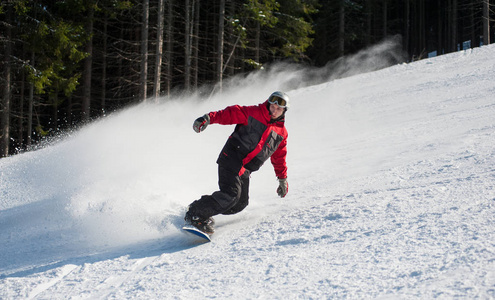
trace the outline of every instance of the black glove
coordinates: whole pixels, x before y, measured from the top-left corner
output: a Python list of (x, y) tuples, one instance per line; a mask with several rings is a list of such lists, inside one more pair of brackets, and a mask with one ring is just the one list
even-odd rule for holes
[(210, 119), (208, 114), (205, 114), (205, 115), (196, 119), (193, 124), (193, 130), (198, 133), (199, 133), (205, 130), (206, 128), (210, 123)]
[(285, 197), (288, 192), (289, 186), (286, 178), (282, 179), (279, 179), (279, 187), (277, 188), (277, 192), (280, 197)]

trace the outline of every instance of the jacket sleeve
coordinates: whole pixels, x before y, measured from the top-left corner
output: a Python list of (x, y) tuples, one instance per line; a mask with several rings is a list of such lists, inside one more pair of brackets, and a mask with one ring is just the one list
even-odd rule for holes
[(230, 106), (222, 110), (211, 112), (208, 114), (210, 118), (210, 124), (219, 124), (223, 125), (240, 124), (247, 124), (248, 116), (246, 110), (248, 108), (237, 105), (233, 105), (235, 106)]
[(284, 139), (281, 143), (278, 148), (273, 154), (271, 157), (271, 162), (274, 167), (275, 173), (276, 174), (277, 178), (282, 179), (287, 178), (287, 166), (286, 162), (287, 148), (287, 139)]

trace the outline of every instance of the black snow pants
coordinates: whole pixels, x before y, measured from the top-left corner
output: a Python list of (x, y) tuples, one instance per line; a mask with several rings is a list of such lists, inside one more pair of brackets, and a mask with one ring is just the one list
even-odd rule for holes
[(215, 215), (222, 214), (226, 215), (235, 214), (243, 210), (248, 205), (249, 195), (249, 187), (250, 171), (246, 170), (241, 176), (228, 168), (222, 167), (220, 164), (218, 168), (219, 187), (219, 191), (214, 192), (212, 195), (204, 195), (199, 199), (190, 204), (189, 209), (189, 214), (205, 219)]

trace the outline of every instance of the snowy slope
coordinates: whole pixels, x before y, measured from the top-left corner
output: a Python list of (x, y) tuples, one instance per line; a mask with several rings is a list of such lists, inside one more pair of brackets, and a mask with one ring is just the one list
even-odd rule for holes
[[(206, 101), (189, 98), (158, 104), (150, 103), (136, 106), (93, 123), (45, 149), (0, 160), (0, 299), (254, 299), (314, 299), (331, 298), (366, 299), (495, 298), (495, 46), (487, 46), (294, 90), (287, 87), (294, 75), (285, 73), (245, 78), (236, 89)], [(185, 207), (189, 202), (216, 189), (216, 157), (233, 127), (213, 125), (200, 135), (192, 132), (191, 123), (197, 116), (233, 104), (257, 104), (278, 87), (287, 90), (293, 102), (286, 121), (289, 132), (289, 194), (284, 200), (276, 197), (277, 180), (269, 163), (252, 176), (250, 206), (237, 216), (217, 216), (217, 230), (212, 243), (199, 244), (179, 231)]]

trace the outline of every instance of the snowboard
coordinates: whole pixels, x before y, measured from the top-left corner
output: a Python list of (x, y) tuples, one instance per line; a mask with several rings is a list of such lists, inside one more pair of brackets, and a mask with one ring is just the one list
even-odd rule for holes
[(186, 225), (182, 227), (182, 230), (186, 232), (194, 235), (203, 239), (208, 242), (212, 241), (210, 235), (202, 231), (191, 225)]

